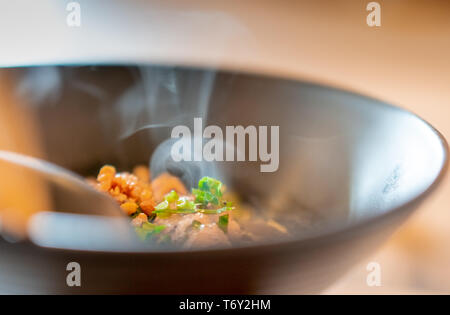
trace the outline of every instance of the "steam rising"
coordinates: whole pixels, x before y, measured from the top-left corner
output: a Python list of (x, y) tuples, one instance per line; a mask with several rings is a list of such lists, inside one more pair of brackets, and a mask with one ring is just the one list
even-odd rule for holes
[(18, 95), (27, 97), (32, 100), (31, 104), (40, 104), (46, 100), (53, 102), (60, 98), (62, 83), (62, 79), (60, 71), (55, 67), (39, 67), (28, 69), (25, 76), (20, 81), (17, 90)]
[[(207, 176), (223, 179), (223, 174), (219, 170), (217, 163), (213, 161), (209, 162), (204, 160), (200, 161), (174, 161), (171, 155), (171, 148), (176, 141), (185, 141), (189, 142), (192, 151), (194, 150), (193, 145), (195, 139), (173, 139), (171, 138), (160, 144), (155, 151), (152, 156), (150, 164), (151, 173), (156, 176), (164, 172), (168, 172), (180, 178), (188, 188), (196, 187), (198, 182), (202, 177)], [(206, 140), (202, 139), (205, 144)]]
[[(147, 67), (140, 67), (137, 75), (135, 84), (126, 90), (113, 107), (121, 121), (121, 126), (119, 138), (122, 140), (132, 136), (139, 131), (165, 127), (171, 127), (181, 124), (185, 124), (190, 121), (195, 117), (207, 118), (208, 108), (211, 93), (215, 77), (215, 71), (204, 72), (182, 73), (174, 69), (170, 70)], [(181, 76), (190, 76), (187, 78), (181, 78)]]
[(164, 172), (168, 172), (181, 178), (184, 183), (189, 187), (195, 186), (196, 182), (203, 176), (218, 176), (218, 171), (213, 162), (175, 162), (171, 157), (171, 147), (174, 142), (167, 130), (181, 124), (191, 126), (195, 117), (200, 117), (206, 120), (208, 115), (208, 110), (210, 98), (214, 85), (215, 71), (181, 72), (174, 69), (170, 70), (145, 67), (140, 67), (136, 79), (136, 83), (125, 91), (114, 106), (115, 111), (120, 119), (120, 128), (119, 139), (123, 141), (141, 131), (151, 130), (150, 137), (154, 140), (161, 143), (152, 155), (150, 166), (153, 177)]

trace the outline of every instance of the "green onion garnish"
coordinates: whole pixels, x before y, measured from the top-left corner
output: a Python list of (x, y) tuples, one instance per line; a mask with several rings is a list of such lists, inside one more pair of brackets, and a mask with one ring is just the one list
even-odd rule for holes
[(229, 215), (227, 214), (223, 215), (222, 214), (219, 218), (218, 223), (219, 228), (225, 233), (229, 232), (228, 231), (228, 229)]
[(155, 212), (159, 210), (168, 210), (169, 208), (169, 202), (166, 200), (164, 200), (155, 207)]
[(179, 198), (179, 197), (175, 190), (170, 191), (168, 194), (167, 193), (164, 197), (165, 201), (170, 202), (168, 203), (176, 202)]
[[(217, 214), (234, 209), (234, 208), (230, 202), (226, 202), (222, 200), (222, 196), (223, 184), (219, 181), (210, 177), (203, 177), (198, 184), (198, 189), (196, 188), (192, 189), (192, 193), (195, 197), (195, 201), (192, 201), (185, 197), (179, 197), (177, 193), (173, 190), (164, 196), (164, 201), (163, 201), (155, 207), (154, 213), (161, 217), (166, 217), (172, 214), (181, 214), (196, 213), (196, 212), (208, 214)], [(219, 208), (219, 204), (224, 206)], [(175, 203), (176, 208), (173, 208)]]
[(161, 233), (166, 227), (165, 225), (157, 225), (152, 223), (146, 222), (144, 222), (141, 227), (136, 227), (135, 230), (139, 238), (143, 239), (141, 240), (146, 240), (151, 239)]

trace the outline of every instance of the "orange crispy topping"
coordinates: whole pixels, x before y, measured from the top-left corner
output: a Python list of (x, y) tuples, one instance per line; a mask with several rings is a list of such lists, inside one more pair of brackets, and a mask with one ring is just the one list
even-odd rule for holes
[(138, 207), (137, 203), (130, 201), (128, 201), (121, 204), (121, 208), (125, 211), (127, 215), (131, 215), (138, 211)]
[(134, 169), (134, 174), (123, 172), (118, 173), (113, 166), (106, 165), (101, 168), (97, 177), (97, 182), (96, 187), (100, 190), (108, 193), (117, 200), (121, 207), (128, 216), (137, 212), (139, 208), (145, 213), (149, 215), (154, 209), (155, 203), (153, 200), (153, 196), (150, 183), (150, 173), (147, 167), (143, 166), (139, 166)]
[[(123, 172), (117, 172), (113, 166), (105, 165), (100, 170), (97, 179), (94, 183), (95, 187), (100, 190), (109, 193), (120, 205), (124, 212), (128, 215), (134, 214), (140, 210), (141, 212), (139, 222), (145, 217), (150, 216), (156, 205), (164, 199), (164, 195), (174, 190), (181, 195), (187, 195), (188, 193), (183, 183), (178, 178), (167, 173), (163, 173), (151, 182), (149, 169), (145, 166), (138, 166), (133, 169), (133, 173)], [(93, 182), (91, 178), (90, 182)]]

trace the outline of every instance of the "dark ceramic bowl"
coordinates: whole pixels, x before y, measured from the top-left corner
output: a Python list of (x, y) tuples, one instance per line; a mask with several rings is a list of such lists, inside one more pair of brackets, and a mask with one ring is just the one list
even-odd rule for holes
[[(180, 124), (192, 126), (194, 117), (202, 117), (204, 125), (280, 126), (279, 169), (271, 173), (260, 173), (260, 162), (225, 162), (219, 168), (229, 186), (261, 211), (274, 209), (287, 216), (310, 213), (321, 223), (312, 228), (300, 225), (293, 229), (291, 238), (230, 249), (180, 251), (124, 250), (111, 243), (104, 247), (87, 240), (80, 247), (76, 240), (67, 248), (46, 248), (29, 241), (14, 243), (0, 240), (0, 292), (121, 293), (314, 293), (324, 289), (389, 236), (436, 186), (443, 174), (447, 164), (447, 145), (441, 134), (423, 120), (409, 112), (361, 95), (300, 81), (250, 74), (187, 68), (150, 66), (80, 67), (69, 66), (4, 69), (2, 73), (10, 78), (23, 102), (38, 117), (47, 159), (83, 175), (92, 175), (102, 164), (111, 163), (125, 170), (139, 163), (147, 163), (156, 147), (170, 136), (171, 128)], [(82, 269), (82, 287), (67, 287), (66, 282), (66, 265), (72, 261), (78, 262)]]

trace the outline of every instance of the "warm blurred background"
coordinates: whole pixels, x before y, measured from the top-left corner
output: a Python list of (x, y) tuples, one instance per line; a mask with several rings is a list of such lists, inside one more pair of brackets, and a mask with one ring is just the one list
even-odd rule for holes
[[(30, 2), (1, 0), (0, 35), (5, 46), (0, 49), (0, 63), (7, 64), (16, 58), (24, 63), (57, 62), (67, 60), (101, 60), (106, 55), (108, 60), (150, 60), (171, 62), (187, 60), (191, 63), (249, 69), (314, 80), (365, 93), (411, 110), (429, 122), (450, 139), (450, 1), (400, 0), (377, 1), (381, 6), (381, 27), (369, 27), (366, 22), (368, 0), (312, 1), (263, 1), (259, 0), (199, 1), (107, 1), (79, 0), (82, 10), (82, 27), (73, 29), (64, 27), (65, 1)], [(422, 205), (420, 209), (386, 244), (370, 257), (365, 259), (325, 293), (450, 293), (450, 172), (437, 191)], [(372, 261), (378, 262), (382, 269), (382, 287), (368, 287), (366, 283), (366, 264)], [(138, 13), (145, 2), (153, 4), (154, 10), (143, 19)]]

